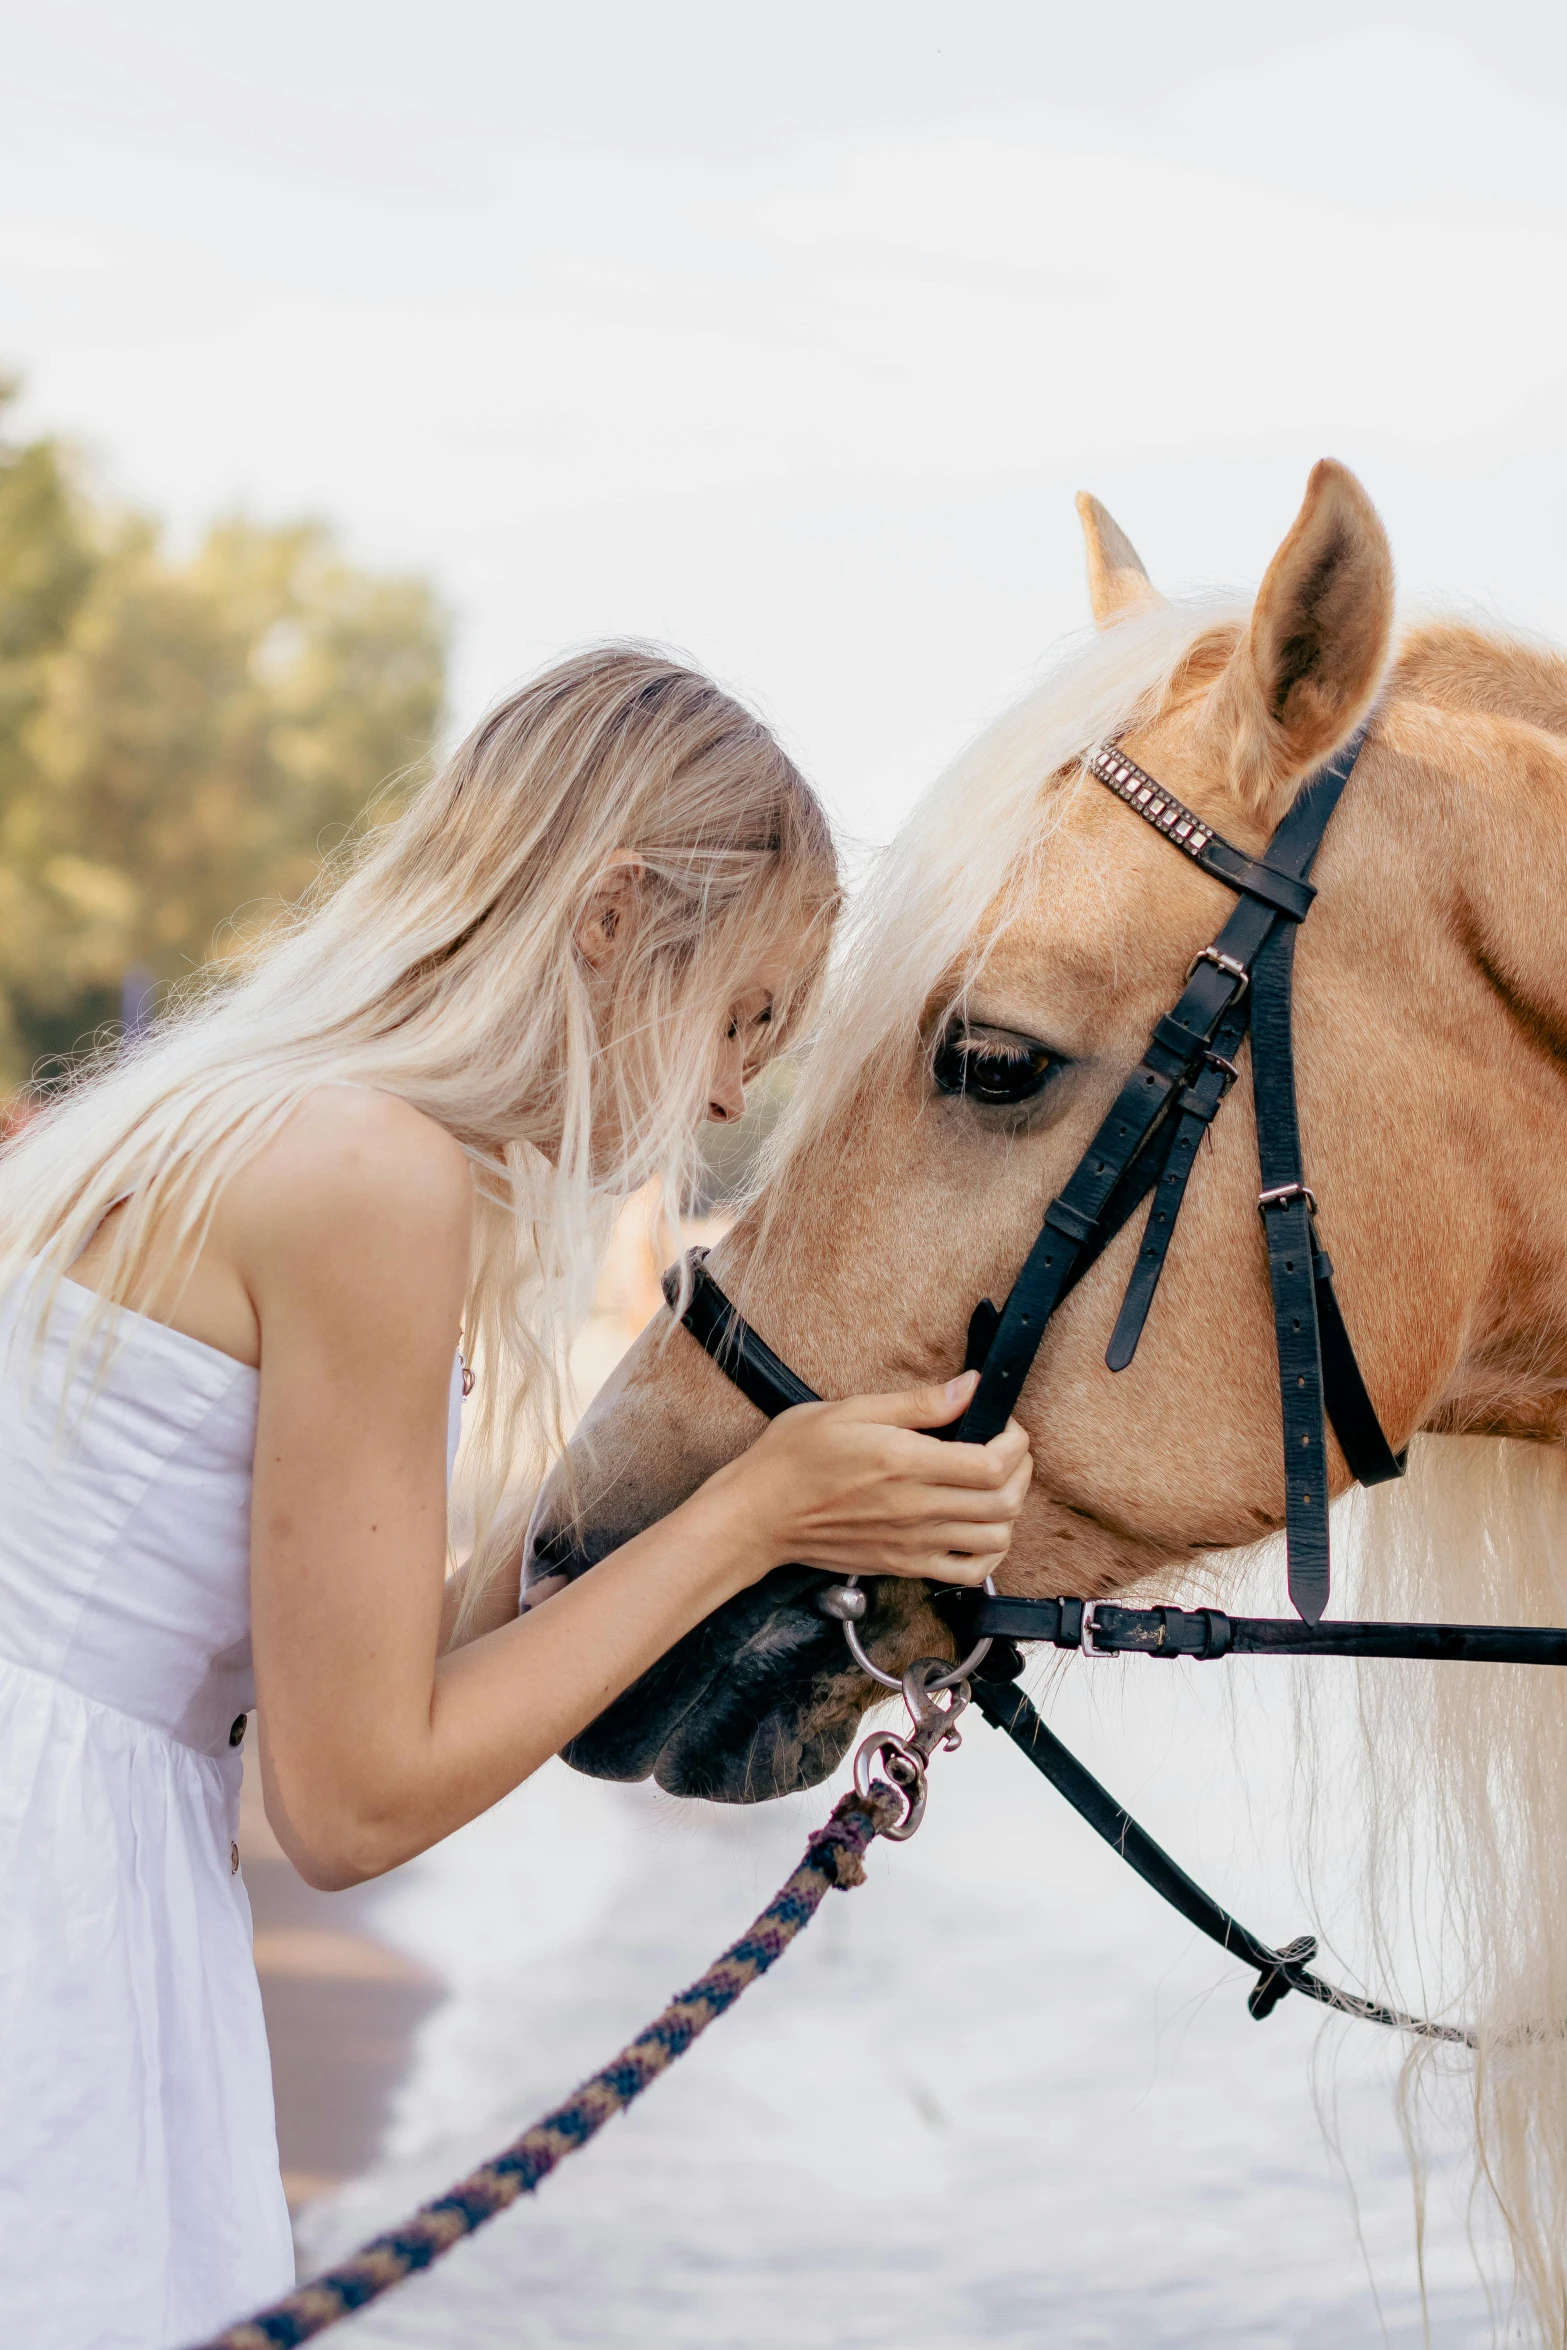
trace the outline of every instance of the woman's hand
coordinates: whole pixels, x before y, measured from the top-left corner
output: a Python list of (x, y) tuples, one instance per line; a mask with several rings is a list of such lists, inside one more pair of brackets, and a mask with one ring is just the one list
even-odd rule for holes
[(748, 1451), (710, 1479), (708, 1493), (737, 1511), (757, 1556), (756, 1574), (788, 1562), (844, 1573), (887, 1575), (979, 1586), (1005, 1556), (1032, 1477), (1029, 1438), (1015, 1420), (986, 1445), (949, 1442), (919, 1432), (957, 1419), (974, 1392), (978, 1375), (970, 1371), (948, 1383), (893, 1394), (798, 1406), (778, 1416)]

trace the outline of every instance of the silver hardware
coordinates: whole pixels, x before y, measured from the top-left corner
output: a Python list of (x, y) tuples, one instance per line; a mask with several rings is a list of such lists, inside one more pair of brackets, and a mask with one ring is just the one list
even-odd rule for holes
[(1100, 1647), (1095, 1637), (1098, 1609), (1101, 1602), (1090, 1600), (1084, 1602), (1082, 1608), (1080, 1642), (1080, 1654), (1095, 1659), (1118, 1659), (1122, 1651)]
[(864, 1617), (868, 1602), (865, 1592), (848, 1584), (823, 1588), (813, 1597), (812, 1606), (819, 1615), (845, 1623), (859, 1621)]
[(1204, 1053), (1205, 1063), (1221, 1072), (1224, 1076), (1226, 1093), (1239, 1079), (1240, 1073), (1235, 1062), (1211, 1048)]
[[(916, 1831), (924, 1814), (928, 1788), (923, 1764), (905, 1739), (890, 1731), (881, 1731), (869, 1736), (857, 1750), (853, 1767), (856, 1792), (868, 1798), (876, 1775), (883, 1777), (904, 1800), (906, 1808), (902, 1820), (881, 1832), (891, 1841), (904, 1841)], [(880, 1764), (880, 1774), (875, 1774), (875, 1765)]]
[(1236, 994), (1232, 1000), (1237, 1003), (1250, 986), (1250, 974), (1241, 962), (1211, 944), (1199, 950), (1187, 967), (1186, 978), (1188, 983), (1200, 963), (1209, 962), (1225, 974), (1238, 982)]
[[(955, 1723), (970, 1701), (969, 1685), (944, 1673), (939, 1659), (917, 1659), (898, 1682), (911, 1718), (911, 1730), (905, 1736), (887, 1729), (870, 1734), (856, 1752), (853, 1768), (855, 1789), (863, 1797), (868, 1797), (878, 1774), (900, 1795), (906, 1808), (900, 1821), (881, 1831), (890, 1841), (904, 1841), (915, 1833), (923, 1817), (928, 1793), (926, 1767), (934, 1751), (956, 1749), (962, 1742)], [(949, 1701), (943, 1706), (938, 1697), (944, 1690)]]
[[(967, 1680), (955, 1682), (937, 1658), (918, 1658), (903, 1674), (902, 1693), (915, 1725), (912, 1742), (926, 1759), (936, 1750), (955, 1751), (962, 1743), (961, 1734), (954, 1725), (971, 1700)], [(948, 1701), (944, 1706), (938, 1699), (945, 1694)]]
[[(869, 1656), (849, 1614), (834, 1607), (822, 1611), (839, 1617), (851, 1655), (862, 1670), (884, 1687), (894, 1690), (905, 1690), (905, 1679), (885, 1671)], [(939, 1690), (955, 1686), (974, 1670), (988, 1654), (992, 1643), (988, 1636), (978, 1642), (967, 1657), (953, 1667), (941, 1669), (940, 1677), (929, 1683), (930, 1689)], [(864, 1596), (858, 1593), (859, 1577), (851, 1574), (844, 1586), (822, 1594), (822, 1600)], [(996, 1596), (994, 1581), (987, 1575), (983, 1587), (988, 1596)], [(863, 1617), (863, 1605), (855, 1614)]]
[(1294, 1182), (1259, 1193), (1257, 1203), (1259, 1214), (1265, 1216), (1270, 1209), (1288, 1205), (1298, 1198), (1305, 1198), (1313, 1218), (1318, 1213), (1316, 1197), (1309, 1187), (1300, 1182)]

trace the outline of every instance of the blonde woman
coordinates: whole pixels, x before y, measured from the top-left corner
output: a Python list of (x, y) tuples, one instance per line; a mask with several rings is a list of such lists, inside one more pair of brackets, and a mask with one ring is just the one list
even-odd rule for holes
[[(257, 1698), (267, 1816), (302, 1874), (326, 1889), (362, 1881), (425, 1849), (512, 1790), (700, 1619), (777, 1563), (977, 1581), (1005, 1551), (1029, 1471), (1016, 1429), (980, 1450), (914, 1432), (952, 1419), (969, 1384), (789, 1412), (680, 1508), (545, 1606), (517, 1615), (520, 1519), (502, 1497), (515, 1458), (546, 1455), (557, 1423), (556, 1365), (586, 1306), (615, 1204), (651, 1179), (681, 1196), (704, 1118), (738, 1117), (747, 1080), (808, 1018), (839, 893), (821, 808), (765, 727), (705, 678), (655, 653), (613, 646), (567, 661), (503, 704), (240, 980), (194, 1001), (151, 1042), (46, 1109), (0, 1159), (0, 2283), (7, 2337), (37, 2350), (166, 2350), (287, 2289), (294, 2274), (236, 1836), (240, 1738)], [(464, 1508), (477, 1533), (454, 1639), (447, 1492), (461, 1390), (473, 1379)]]

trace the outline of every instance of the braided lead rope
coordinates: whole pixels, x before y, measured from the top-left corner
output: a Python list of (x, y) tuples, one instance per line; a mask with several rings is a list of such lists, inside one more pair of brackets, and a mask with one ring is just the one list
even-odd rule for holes
[(416, 2270), (421, 2271), (542, 2180), (629, 2104), (774, 1964), (815, 1913), (831, 1885), (847, 1890), (865, 1881), (864, 1853), (878, 1832), (898, 1824), (907, 1809), (903, 1798), (878, 1782), (866, 1798), (854, 1792), (840, 1800), (827, 1824), (812, 1834), (801, 1863), (750, 1928), (646, 2029), (567, 2100), (478, 2169), (396, 2227), (370, 2240), (342, 2264), (199, 2346), (199, 2350), (289, 2350), (369, 2304)]

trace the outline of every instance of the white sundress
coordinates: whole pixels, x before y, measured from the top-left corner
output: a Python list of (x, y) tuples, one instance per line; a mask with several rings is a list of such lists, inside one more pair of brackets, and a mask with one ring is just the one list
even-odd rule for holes
[[(0, 2338), (27, 2350), (164, 2350), (202, 2338), (292, 2287), (296, 2269), (278, 2165), (270, 2069), (237, 1841), (241, 1756), (232, 1738), (254, 1701), (249, 1638), (248, 1539), (259, 1373), (179, 1331), (117, 1308), (108, 1370), (91, 1344), (69, 1363), (70, 1342), (98, 1300), (69, 1280), (58, 1287), (39, 1355), (25, 1280), (0, 1303)], [(453, 1444), (461, 1394), (459, 1362), (453, 1374)]]

